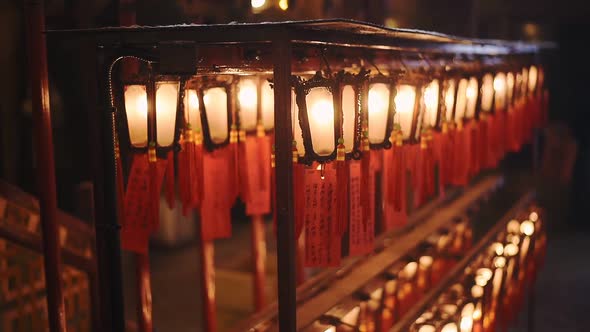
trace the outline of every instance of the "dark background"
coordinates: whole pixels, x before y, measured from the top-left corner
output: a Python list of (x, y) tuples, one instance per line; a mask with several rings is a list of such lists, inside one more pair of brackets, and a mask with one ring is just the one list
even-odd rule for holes
[[(531, 40), (553, 40), (560, 46), (551, 62), (549, 77), (551, 89), (551, 102), (550, 117), (554, 124), (564, 124), (576, 141), (578, 149), (571, 190), (568, 194), (571, 199), (567, 220), (581, 227), (588, 224), (586, 201), (590, 190), (590, 175), (588, 115), (590, 100), (588, 94), (590, 71), (586, 60), (590, 29), (590, 2), (583, 0), (394, 0), (289, 0), (289, 10), (283, 11), (277, 7), (278, 0), (267, 0), (268, 7), (258, 13), (253, 13), (249, 0), (114, 0), (46, 0), (47, 25), (49, 29), (62, 29), (117, 25), (120, 8), (136, 11), (137, 23), (141, 25), (153, 25), (183, 23), (224, 23), (234, 21), (260, 21), (294, 19), (309, 19), (343, 17), (372, 22), (393, 27), (416, 28), (474, 37)], [(34, 168), (38, 166), (33, 157), (29, 93), (24, 42), (23, 0), (1, 0), (0, 5), (0, 139), (0, 178), (33, 193), (35, 189)], [(67, 58), (65, 49), (49, 48), (51, 96), (58, 190), (60, 208), (76, 213), (78, 187), (90, 178), (88, 161), (90, 153), (86, 136), (87, 118), (82, 101), (68, 96), (76, 95), (79, 72), (76, 59)], [(560, 137), (567, 138), (568, 131), (561, 130)]]

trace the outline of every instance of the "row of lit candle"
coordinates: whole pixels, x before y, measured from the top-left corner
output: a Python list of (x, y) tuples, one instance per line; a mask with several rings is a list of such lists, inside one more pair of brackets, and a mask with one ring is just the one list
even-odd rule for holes
[(493, 331), (500, 326), (506, 326), (515, 315), (523, 301), (524, 292), (543, 254), (545, 243), (545, 238), (541, 221), (536, 211), (531, 211), (523, 221), (512, 220), (508, 223), (505, 230), (497, 234), (497, 242), (492, 243), (485, 252), (478, 256), (456, 283), (451, 286), (415, 321), (410, 330), (417, 332), (470, 332)]
[(356, 292), (356, 295), (345, 300), (325, 313), (323, 317), (305, 330), (309, 332), (344, 332), (353, 331), (376, 332), (386, 332), (397, 322), (434, 286), (438, 283), (443, 275), (451, 269), (460, 258), (460, 254), (465, 252), (470, 248), (472, 238), (470, 221), (466, 218), (458, 218), (430, 236), (405, 258), (395, 263), (384, 271), (383, 275), (371, 281)]

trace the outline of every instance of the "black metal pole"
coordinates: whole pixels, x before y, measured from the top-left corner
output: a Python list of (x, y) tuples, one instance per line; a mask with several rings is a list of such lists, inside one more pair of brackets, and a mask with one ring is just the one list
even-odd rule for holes
[(100, 308), (102, 327), (104, 331), (125, 331), (120, 239), (120, 226), (118, 220), (116, 181), (117, 177), (115, 159), (116, 118), (115, 109), (110, 106), (110, 101), (108, 74), (110, 63), (110, 58), (106, 56), (104, 49), (99, 48), (98, 55), (99, 102), (97, 123), (98, 129), (98, 138), (94, 142), (94, 150), (99, 154), (98, 163), (95, 169), (95, 201), (97, 214), (95, 218), (96, 248), (98, 280), (100, 295)]
[(279, 328), (280, 332), (296, 332), (296, 262), (295, 258), (296, 250), (295, 227), (293, 205), (294, 196), (292, 189), (292, 143), (293, 139), (291, 124), (291, 86), (290, 82), (291, 72), (291, 41), (283, 38), (273, 41), (274, 81), (275, 119), (276, 196), (277, 222), (277, 254), (278, 276)]

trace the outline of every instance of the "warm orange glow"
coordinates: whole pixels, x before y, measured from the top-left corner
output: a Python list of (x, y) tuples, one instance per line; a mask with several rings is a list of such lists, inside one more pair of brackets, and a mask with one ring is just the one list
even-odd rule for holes
[(447, 81), (447, 88), (445, 92), (445, 102), (446, 114), (446, 118), (447, 122), (452, 120), (452, 116), (454, 105), (455, 95), (456, 85), (455, 81), (451, 79), (451, 80)]
[(425, 116), (426, 124), (433, 127), (436, 126), (436, 120), (438, 111), (439, 87), (439, 83), (436, 79), (429, 83), (424, 90), (423, 99), (424, 97), (425, 112)]
[(228, 137), (229, 127), (228, 129), (227, 98), (227, 94), (225, 89), (220, 87), (215, 87), (204, 91), (203, 99), (208, 122), (211, 140), (217, 144), (223, 143)]
[(414, 277), (416, 273), (418, 267), (418, 263), (416, 262), (409, 262), (403, 269), (401, 272), (402, 272), (402, 276), (406, 278), (406, 279), (410, 279)]
[(506, 256), (511, 257), (516, 256), (518, 253), (518, 246), (512, 243), (508, 243), (504, 248), (504, 252)]
[(465, 118), (466, 109), (467, 105), (467, 93), (468, 79), (460, 79), (457, 89), (457, 98), (455, 108), (455, 121)]
[(127, 119), (130, 141), (133, 146), (142, 147), (147, 146), (148, 137), (147, 136), (147, 97), (146, 87), (143, 85), (127, 85), (124, 90), (125, 108)]
[(270, 85), (270, 81), (264, 80), (262, 84), (261, 91), (261, 110), (262, 122), (265, 130), (270, 130), (274, 128), (274, 92)]
[(185, 112), (184, 117), (185, 115), (185, 121), (190, 124), (192, 131), (201, 131), (201, 122), (199, 106), (199, 101), (197, 91), (193, 89), (187, 89), (185, 93), (184, 108)]
[(482, 80), (482, 84), (481, 107), (482, 111), (491, 111), (493, 103), (494, 93), (494, 77), (490, 74), (485, 74)]
[(533, 234), (535, 230), (535, 226), (533, 222), (529, 220), (526, 220), (522, 222), (520, 226), (520, 232), (525, 235), (528, 236), (534, 235)]
[(266, 1), (267, 0), (251, 0), (251, 6), (256, 9), (260, 8), (265, 5)]
[(397, 88), (397, 92), (394, 100), (396, 109), (395, 117), (394, 121), (401, 126), (402, 132), (404, 139), (406, 139), (410, 137), (416, 99), (416, 87), (409, 85), (398, 85)]
[(431, 256), (421, 256), (419, 260), (419, 266), (422, 268), (429, 268), (433, 263), (433, 257)]
[(418, 332), (435, 332), (436, 330), (436, 328), (432, 325), (424, 325), (419, 328)]
[(495, 95), (494, 93), (495, 99), (495, 108), (498, 109), (502, 109), (505, 107), (506, 101), (506, 75), (503, 73), (498, 73), (494, 79), (494, 84), (493, 82), (494, 89)]
[[(474, 285), (471, 289), (471, 295), (475, 298), (480, 298), (483, 296), (484, 292), (484, 288), (482, 288), (486, 285), (483, 286), (479, 285)], [(487, 285), (487, 282), (486, 283)]]
[(509, 221), (507, 225), (507, 231), (512, 234), (518, 234), (520, 230), (520, 222), (517, 222), (519, 221), (514, 219), (510, 221)]
[(539, 218), (538, 213), (533, 211), (534, 212), (531, 212), (529, 216), (529, 220), (533, 221), (531, 222), (536, 222)]
[(514, 92), (515, 78), (513, 73), (511, 72), (509, 72), (506, 76), (507, 97), (510, 101), (512, 100)]
[(288, 0), (279, 0), (279, 7), (283, 10), (285, 11), (286, 10), (289, 8)]
[(368, 130), (369, 138), (369, 142), (373, 144), (378, 144), (383, 142), (386, 138), (385, 136), (388, 117), (389, 107), (390, 88), (387, 84), (381, 83), (370, 84), (368, 96), (368, 118), (369, 126)]
[(178, 103), (180, 84), (179, 82), (156, 82), (156, 119), (157, 143), (159, 146), (166, 147), (172, 145), (174, 141), (175, 132), (176, 118)]
[(529, 92), (533, 93), (537, 85), (538, 74), (538, 70), (536, 66), (531, 66), (529, 70), (528, 83), (528, 88)]
[(494, 258), (493, 263), (495, 267), (501, 269), (505, 267), (506, 263), (506, 258), (501, 256)]
[(442, 332), (458, 332), (457, 324), (453, 322), (449, 323), (446, 323), (448, 324), (444, 325), (441, 331)]
[(241, 78), (237, 86), (238, 90), (239, 116), (241, 129), (248, 131), (255, 131), (258, 120), (257, 115), (258, 100), (257, 89), (257, 81), (252, 78)]
[(496, 242), (492, 244), (491, 247), (490, 247), (493, 252), (495, 252), (495, 254), (499, 256), (503, 254), (503, 247), (502, 243)]
[(488, 280), (489, 280), (492, 278), (493, 272), (488, 268), (481, 268), (476, 271), (476, 275), (482, 276), (484, 278)]
[(479, 94), (478, 87), (478, 82), (475, 77), (471, 77), (468, 83), (466, 94), (466, 105), (467, 105), (465, 113), (465, 117), (469, 119), (474, 117), (477, 104), (478, 92)]
[(331, 92), (324, 88), (315, 88), (310, 91), (306, 99), (308, 110), (308, 117), (311, 135), (312, 143), (315, 152), (319, 155), (328, 155), (332, 153), (335, 147), (334, 134), (334, 117), (333, 98)]

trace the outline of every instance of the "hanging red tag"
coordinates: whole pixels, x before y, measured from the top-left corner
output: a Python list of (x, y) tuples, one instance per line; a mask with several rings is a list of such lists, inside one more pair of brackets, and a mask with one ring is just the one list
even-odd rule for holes
[[(333, 165), (325, 165), (323, 172), (312, 168), (305, 169), (305, 176), (305, 266), (337, 266), (340, 261), (339, 245), (331, 242), (340, 242), (340, 237), (336, 234), (337, 224), (336, 195), (336, 173)], [(333, 251), (338, 249), (338, 253)]]
[(349, 255), (360, 255), (365, 253), (364, 237), (362, 233), (363, 223), (363, 209), (361, 203), (361, 161), (354, 160), (350, 161), (349, 186)]
[(150, 225), (149, 218), (149, 165), (147, 155), (143, 154), (135, 154), (133, 158), (129, 177), (124, 199), (124, 218), (121, 231), (121, 244), (123, 249), (140, 253), (147, 253), (147, 249)]
[(271, 153), (270, 144), (270, 140), (266, 137), (247, 137), (244, 150), (245, 154), (244, 163), (240, 164), (240, 169), (246, 169), (245, 176), (242, 176), (242, 182), (246, 184), (243, 188), (245, 194), (246, 212), (247, 215), (262, 215), (270, 213), (270, 170), (271, 166), (270, 157)]
[(201, 220), (203, 239), (208, 240), (231, 237), (231, 215), (230, 211), (234, 200), (230, 198), (231, 193), (235, 188), (231, 187), (229, 180), (232, 170), (228, 162), (228, 152), (225, 148), (210, 152), (204, 153), (203, 157), (204, 185), (204, 194), (201, 209)]
[(467, 185), (469, 181), (469, 177), (471, 154), (471, 130), (467, 127), (456, 130), (453, 145), (453, 184), (459, 186), (463, 186)]

